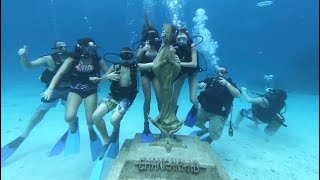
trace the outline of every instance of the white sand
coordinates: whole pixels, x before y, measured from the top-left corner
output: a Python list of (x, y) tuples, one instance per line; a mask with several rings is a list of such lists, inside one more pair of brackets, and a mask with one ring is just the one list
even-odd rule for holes
[[(224, 166), (232, 179), (245, 180), (268, 179), (306, 179), (310, 180), (319, 178), (319, 122), (318, 112), (319, 105), (318, 96), (311, 96), (295, 94), (290, 96), (287, 102), (289, 110), (285, 113), (287, 128), (282, 127), (276, 135), (268, 142), (264, 142), (263, 125), (257, 130), (247, 127), (252, 123), (248, 120), (244, 120), (238, 131), (234, 131), (234, 137), (228, 136), (226, 127), (220, 140), (212, 144), (213, 149), (217, 152)], [(64, 108), (59, 104), (56, 108), (52, 109), (41, 123), (35, 128), (31, 134), (19, 148), (6, 162), (1, 168), (1, 179), (6, 180), (76, 180), (88, 180), (94, 164), (91, 160), (89, 142), (83, 106), (79, 108), (81, 143), (81, 152), (76, 155), (68, 156), (60, 155), (55, 157), (47, 158), (48, 154), (55, 143), (66, 130), (68, 125), (63, 120)], [(1, 147), (13, 140), (24, 130), (35, 108), (39, 104), (41, 85), (37, 83), (26, 91), (25, 86), (19, 85), (8, 88), (2, 88), (1, 106), (2, 110), (1, 117)], [(143, 94), (141, 89), (134, 104), (127, 113), (121, 125), (120, 145), (126, 138), (132, 138), (135, 133), (143, 131), (143, 115), (142, 111), (143, 101)], [(180, 97), (180, 107), (177, 115), (179, 119), (184, 118), (191, 106), (187, 92), (183, 91)], [(250, 106), (239, 99), (234, 102), (233, 120), (235, 120), (238, 109)], [(153, 98), (151, 116), (155, 118), (157, 114), (155, 101)], [(195, 129), (184, 127), (177, 134), (187, 134)], [(109, 120), (110, 114), (105, 117), (110, 134), (111, 129)], [(152, 127), (153, 132), (158, 133), (159, 131)], [(106, 96), (105, 91), (100, 97)]]

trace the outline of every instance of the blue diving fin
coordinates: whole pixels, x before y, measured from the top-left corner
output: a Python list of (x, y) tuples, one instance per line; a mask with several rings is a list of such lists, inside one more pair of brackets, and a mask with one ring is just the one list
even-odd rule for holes
[(213, 141), (211, 137), (208, 135), (206, 136), (205, 136), (199, 139), (202, 140), (200, 141), (211, 143)]
[(78, 119), (76, 119), (76, 121), (71, 123), (75, 123), (69, 127), (68, 133), (67, 137), (66, 142), (64, 153), (64, 155), (66, 155), (75, 154), (80, 152), (80, 136), (78, 123)]
[(22, 143), (25, 139), (25, 138), (20, 136), (2, 148), (1, 149), (1, 165), (13, 154)]
[(140, 137), (140, 141), (143, 143), (149, 143), (154, 142), (154, 136), (151, 132), (149, 128), (149, 122), (144, 122), (144, 130)]
[(197, 131), (193, 131), (193, 132), (188, 135), (194, 137), (199, 137), (198, 132), (201, 132), (201, 130), (195, 130)]
[(147, 134), (146, 133), (142, 133), (140, 137), (140, 141), (143, 143), (150, 143), (154, 142), (154, 136), (151, 132)]
[(66, 141), (68, 134), (68, 129), (58, 141), (52, 149), (49, 154), (49, 157), (55, 156), (60, 154), (64, 149), (65, 147)]
[(184, 125), (192, 128), (194, 126), (197, 119), (197, 108), (193, 106), (192, 107), (189, 112), (186, 118), (186, 120), (184, 124)]
[[(102, 147), (102, 150), (100, 155), (98, 159), (95, 164), (91, 173), (90, 180), (96, 180), (101, 178), (101, 175), (104, 169), (104, 168), (109, 169), (111, 168), (111, 164), (118, 154), (119, 150), (119, 135), (118, 133), (114, 133), (111, 135), (110, 142)], [(108, 167), (105, 167), (105, 162), (109, 163), (106, 166)]]
[(119, 152), (119, 138), (118, 138), (113, 142), (111, 142), (109, 148), (107, 152), (107, 155), (106, 156), (110, 158), (115, 159), (117, 156)]
[(91, 153), (92, 161), (94, 161), (98, 158), (100, 153), (101, 153), (102, 149), (102, 144), (100, 139), (97, 135), (94, 129), (93, 128), (89, 130), (90, 144)]

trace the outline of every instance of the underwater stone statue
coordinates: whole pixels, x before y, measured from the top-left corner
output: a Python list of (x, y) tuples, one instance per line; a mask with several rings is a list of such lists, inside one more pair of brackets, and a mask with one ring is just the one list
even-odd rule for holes
[(186, 145), (183, 145), (178, 139), (174, 139), (170, 137), (181, 128), (184, 122), (178, 120), (174, 111), (172, 107), (172, 100), (173, 84), (181, 69), (180, 64), (175, 61), (175, 54), (169, 50), (170, 45), (173, 40), (173, 28), (169, 24), (165, 24), (163, 30), (163, 42), (162, 46), (159, 51), (157, 56), (154, 61), (153, 70), (157, 78), (158, 78), (161, 90), (162, 103), (160, 113), (154, 121), (150, 116), (148, 121), (150, 121), (165, 134), (165, 138), (161, 138), (149, 145), (154, 146), (161, 146), (165, 147), (166, 151), (170, 152), (172, 147), (179, 147), (186, 148)]

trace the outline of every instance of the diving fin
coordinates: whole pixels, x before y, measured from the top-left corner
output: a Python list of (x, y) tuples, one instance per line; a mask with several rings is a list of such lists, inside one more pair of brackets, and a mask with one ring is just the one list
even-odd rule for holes
[[(114, 133), (111, 135), (110, 142), (102, 147), (102, 150), (98, 160), (96, 162), (93, 168), (92, 172), (90, 176), (90, 180), (96, 180), (101, 178), (101, 175), (104, 169), (110, 169), (113, 161), (116, 157), (118, 155), (119, 149), (119, 135), (118, 133)], [(107, 160), (108, 164), (107, 163), (106, 168), (104, 165)]]
[(189, 136), (198, 137), (200, 137), (207, 133), (208, 132), (206, 132), (203, 130), (196, 130), (198, 131), (193, 131), (193, 132), (189, 134)]
[(94, 161), (98, 158), (100, 153), (102, 150), (102, 144), (100, 139), (97, 135), (94, 129), (92, 128), (93, 129), (89, 129), (90, 145), (92, 161)]
[(210, 145), (212, 141), (213, 141), (211, 137), (209, 135), (201, 138), (199, 139), (204, 142), (208, 142)]
[(25, 138), (20, 136), (2, 148), (1, 149), (1, 165), (13, 154), (22, 143), (25, 139)]
[(76, 119), (74, 123), (73, 121), (71, 125), (69, 128), (67, 137), (66, 142), (64, 153), (64, 155), (66, 155), (75, 154), (80, 152), (80, 136), (78, 123), (78, 119)]
[(140, 137), (140, 141), (143, 143), (149, 143), (154, 142), (154, 136), (151, 132), (149, 128), (149, 122), (144, 122), (144, 130)]
[(192, 107), (189, 112), (188, 114), (185, 122), (184, 125), (192, 128), (194, 126), (197, 119), (197, 108), (193, 106)]
[(110, 158), (115, 159), (118, 154), (119, 150), (119, 132), (113, 132), (110, 138), (110, 139), (109, 143), (104, 145), (102, 148), (102, 150), (99, 156), (99, 160), (101, 160), (105, 158), (106, 157)]
[(64, 150), (66, 142), (66, 141), (68, 134), (68, 129), (58, 141), (52, 149), (49, 154), (49, 157), (56, 156), (54, 155), (58, 155)]
[(188, 135), (194, 137), (199, 137), (198, 134), (198, 132), (202, 131), (200, 130), (196, 131), (194, 131)]
[(107, 157), (114, 159), (116, 158), (119, 152), (119, 138), (116, 142), (112, 143), (110, 143), (110, 145), (109, 149), (107, 153)]
[(143, 143), (150, 143), (154, 142), (154, 136), (151, 132), (147, 134), (146, 133), (142, 133), (140, 137), (140, 141)]

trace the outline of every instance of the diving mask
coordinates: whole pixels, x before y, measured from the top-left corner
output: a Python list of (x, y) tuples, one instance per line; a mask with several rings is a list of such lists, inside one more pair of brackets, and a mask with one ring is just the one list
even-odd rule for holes
[(147, 34), (147, 39), (150, 40), (155, 40), (159, 39), (158, 36), (158, 34), (154, 31), (149, 31)]
[(134, 56), (132, 52), (128, 51), (124, 51), (119, 54), (121, 55), (119, 55), (122, 60), (128, 60), (126, 61), (133, 59)]
[(184, 36), (179, 36), (181, 37), (177, 37), (177, 43), (180, 45), (186, 45), (188, 40), (188, 38)]

